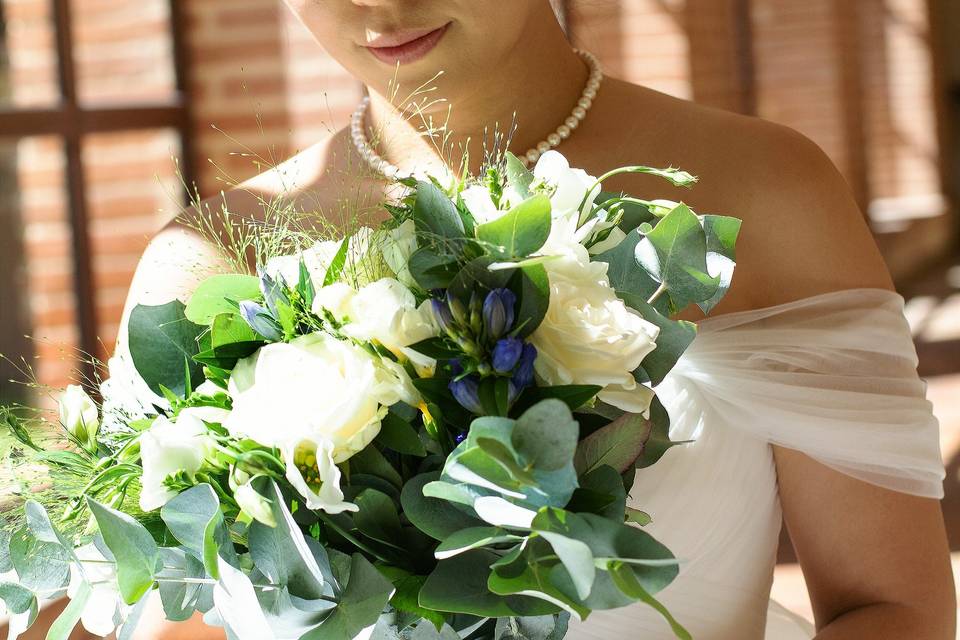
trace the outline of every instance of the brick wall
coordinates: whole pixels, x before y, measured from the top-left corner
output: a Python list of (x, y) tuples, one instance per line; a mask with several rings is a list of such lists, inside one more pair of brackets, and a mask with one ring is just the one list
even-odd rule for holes
[[(750, 111), (797, 128), (817, 141), (839, 166), (866, 207), (888, 212), (911, 209), (927, 214), (938, 207), (937, 145), (924, 0), (807, 0), (569, 0), (568, 23), (575, 44), (594, 51), (611, 74), (676, 95), (732, 110)], [(298, 151), (344, 123), (360, 95), (360, 86), (321, 50), (278, 0), (189, 0), (184, 2), (194, 137), (200, 192), (207, 197)], [(136, 261), (150, 233), (178, 206), (179, 191), (171, 156), (180, 153), (174, 132), (162, 130), (92, 136), (84, 143), (100, 333), (106, 345), (113, 342), (120, 308)], [(62, 383), (72, 361), (59, 354), (76, 343), (61, 147), (55, 139), (33, 137), (16, 144), (16, 178), (24, 240), (32, 333), (46, 340), (37, 345), (39, 375), (44, 382)], [(165, 99), (174, 89), (166, 0), (86, 0), (74, 3), (80, 95), (87, 101)], [(22, 107), (49, 104), (56, 99), (55, 66), (47, 0), (1, 0), (7, 18), (12, 102)], [(932, 253), (944, 235), (941, 230), (909, 245)], [(890, 244), (890, 256), (906, 251)]]

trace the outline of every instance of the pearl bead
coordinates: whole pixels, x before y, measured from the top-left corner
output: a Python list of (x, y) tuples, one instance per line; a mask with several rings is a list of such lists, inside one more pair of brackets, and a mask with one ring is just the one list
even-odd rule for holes
[(597, 91), (593, 89), (588, 88), (584, 90), (583, 95), (586, 98), (592, 99), (596, 97)]
[(576, 129), (579, 124), (579, 119), (573, 116), (569, 116), (565, 121), (565, 125), (571, 130)]
[(565, 139), (569, 137), (571, 133), (571, 129), (565, 123), (558, 128), (556, 133), (561, 139)]
[(537, 151), (541, 154), (545, 153), (550, 150), (550, 146), (548, 142), (542, 140), (537, 146)]
[(583, 97), (578, 101), (578, 106), (586, 110), (590, 108), (592, 104), (591, 98)]
[(562, 139), (558, 133), (552, 133), (548, 135), (547, 140), (550, 146), (553, 147), (559, 145)]
[(586, 111), (582, 106), (578, 106), (573, 109), (572, 113), (573, 117), (577, 118), (578, 120), (582, 120), (586, 115)]
[(527, 152), (525, 156), (529, 163), (535, 163), (539, 158), (540, 154), (536, 149), (532, 149)]

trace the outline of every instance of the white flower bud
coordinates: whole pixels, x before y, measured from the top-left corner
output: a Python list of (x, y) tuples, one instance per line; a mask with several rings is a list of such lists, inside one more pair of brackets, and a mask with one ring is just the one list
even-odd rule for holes
[(100, 424), (98, 410), (94, 402), (79, 385), (69, 385), (59, 399), (59, 419), (64, 428), (78, 440), (88, 449), (96, 450), (98, 432)]

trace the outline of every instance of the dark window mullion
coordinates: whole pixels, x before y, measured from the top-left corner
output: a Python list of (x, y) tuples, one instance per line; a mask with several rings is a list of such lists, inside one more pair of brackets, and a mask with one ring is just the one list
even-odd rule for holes
[(85, 181), (83, 171), (81, 131), (79, 125), (70, 0), (52, 0), (52, 5), (55, 27), (61, 106), (65, 128), (63, 137), (65, 153), (69, 219), (72, 239), (72, 260), (75, 294), (75, 306), (80, 348), (85, 355), (78, 365), (81, 378), (92, 381), (96, 372), (91, 358), (99, 353), (97, 338), (96, 300), (94, 287)]

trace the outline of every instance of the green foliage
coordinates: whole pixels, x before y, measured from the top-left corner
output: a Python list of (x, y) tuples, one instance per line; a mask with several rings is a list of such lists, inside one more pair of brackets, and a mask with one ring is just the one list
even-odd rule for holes
[(218, 315), (236, 312), (237, 302), (257, 298), (260, 294), (258, 279), (253, 276), (241, 274), (222, 274), (212, 276), (199, 284), (184, 309), (184, 316), (191, 322), (198, 325), (210, 325)]
[(375, 624), (388, 601), (394, 589), (393, 585), (380, 574), (374, 566), (358, 553), (352, 555), (349, 573), (345, 588), (337, 606), (321, 625), (303, 636), (301, 640), (340, 640), (354, 637), (364, 629)]
[(183, 545), (186, 550), (203, 563), (208, 573), (214, 578), (219, 578), (219, 556), (232, 564), (237, 565), (236, 556), (220, 507), (220, 502), (213, 488), (208, 484), (199, 484), (180, 493), (165, 504), (161, 509), (161, 517), (172, 535)]
[(481, 225), (476, 228), (477, 239), (484, 243), (498, 259), (518, 259), (527, 257), (541, 248), (549, 236), (551, 227), (551, 208), (549, 199), (544, 194), (537, 194), (527, 199), (495, 220)]
[(130, 314), (128, 329), (129, 348), (135, 368), (151, 390), (162, 395), (161, 385), (181, 397), (187, 393), (187, 372), (194, 388), (204, 379), (202, 368), (193, 358), (199, 351), (198, 340), (204, 328), (186, 318), (184, 314), (185, 307), (180, 301), (174, 300), (166, 304), (157, 306), (137, 305)]
[(128, 515), (101, 504), (88, 498), (88, 505), (96, 521), (105, 544), (116, 561), (118, 584), (121, 595), (127, 604), (134, 604), (152, 587), (160, 562), (159, 550), (152, 536), (141, 524)]
[(626, 414), (594, 432), (578, 443), (574, 463), (578, 474), (587, 474), (603, 466), (610, 466), (620, 474), (632, 467), (637, 459), (641, 456), (652, 428), (651, 422), (636, 414)]

